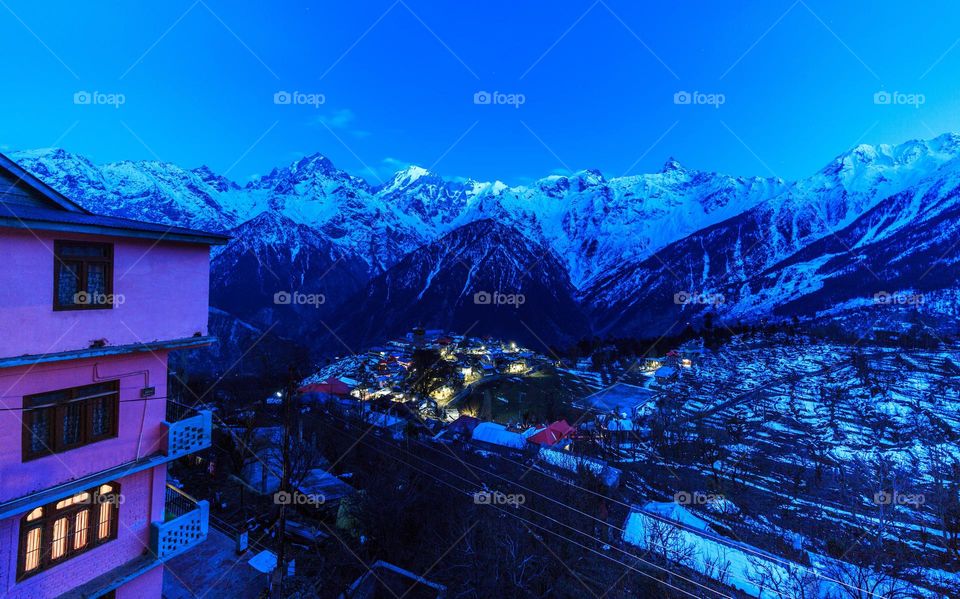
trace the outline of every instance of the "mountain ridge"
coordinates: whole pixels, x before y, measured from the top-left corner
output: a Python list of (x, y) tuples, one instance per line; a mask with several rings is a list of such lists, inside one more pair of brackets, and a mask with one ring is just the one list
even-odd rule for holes
[[(671, 156), (657, 173), (607, 178), (597, 169), (544, 177), (527, 186), (511, 186), (498, 181), (448, 180), (419, 166), (409, 166), (376, 187), (342, 170), (320, 153), (311, 154), (241, 185), (205, 166), (189, 169), (159, 161), (123, 161), (101, 165), (58, 148), (12, 153), (12, 158), (62, 192), (95, 212), (232, 233), (232, 241), (212, 254), (213, 305), (261, 327), (280, 321), (279, 333), (295, 336), (316, 328), (318, 319), (337, 317), (360, 323), (343, 306), (368, 305), (363, 298), (384, 297), (383, 282), (431, 276), (420, 284), (438, 312), (463, 310), (431, 294), (432, 285), (452, 291), (460, 275), (452, 270), (442, 244), (474, 240), (459, 247), (479, 260), (488, 255), (471, 232), (487, 230), (523, 256), (535, 251), (549, 258), (551, 283), (564, 292), (552, 297), (542, 280), (535, 294), (573, 328), (584, 333), (655, 335), (713, 310), (732, 319), (789, 314), (788, 306), (823, 312), (821, 290), (847, 278), (829, 269), (844, 262), (846, 270), (858, 269), (858, 262), (836, 257), (858, 249), (880, 257), (876, 243), (925, 235), (918, 225), (936, 217), (938, 203), (948, 205), (957, 194), (960, 135), (948, 133), (929, 140), (912, 140), (899, 144), (859, 145), (838, 155), (811, 176), (789, 182), (776, 177), (739, 177), (687, 168)], [(292, 316), (270, 302), (274, 292), (302, 290), (319, 293), (328, 287), (335, 289), (330, 304)], [(676, 293), (725, 295), (727, 302), (711, 307), (672, 303)], [(485, 275), (490, 281), (519, 281), (520, 265), (500, 253), (495, 260), (505, 272)], [(957, 234), (948, 218), (939, 235), (950, 243)], [(832, 292), (846, 303), (856, 299), (851, 289)], [(903, 256), (921, 255), (923, 248), (903, 247)], [(411, 317), (430, 313), (400, 308), (395, 312)], [(842, 238), (853, 246), (839, 251), (834, 241)], [(547, 344), (570, 337), (557, 334)]]

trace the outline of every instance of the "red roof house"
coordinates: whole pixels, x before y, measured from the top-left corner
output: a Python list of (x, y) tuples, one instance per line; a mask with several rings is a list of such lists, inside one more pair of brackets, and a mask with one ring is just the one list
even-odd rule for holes
[(565, 419), (553, 423), (549, 425), (544, 429), (529, 437), (527, 441), (543, 446), (553, 446), (563, 439), (571, 437), (576, 429), (568, 424)]
[(336, 396), (340, 396), (349, 397), (352, 390), (351, 386), (336, 378), (332, 377), (318, 383), (313, 383), (300, 388), (298, 391), (301, 394), (306, 394), (315, 393)]

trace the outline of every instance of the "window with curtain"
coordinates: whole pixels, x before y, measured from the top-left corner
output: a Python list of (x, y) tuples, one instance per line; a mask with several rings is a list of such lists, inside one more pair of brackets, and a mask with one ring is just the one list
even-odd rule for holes
[(119, 381), (109, 381), (101, 383), (25, 396), (23, 404), (23, 457), (24, 461), (68, 450), (109, 438), (116, 437), (119, 405)]
[(112, 285), (113, 251), (113, 244), (67, 241), (57, 240), (54, 244), (54, 310), (108, 309), (113, 307)]
[(121, 497), (119, 484), (112, 482), (32, 510), (21, 519), (18, 558), (18, 581), (68, 560), (72, 557), (116, 538)]

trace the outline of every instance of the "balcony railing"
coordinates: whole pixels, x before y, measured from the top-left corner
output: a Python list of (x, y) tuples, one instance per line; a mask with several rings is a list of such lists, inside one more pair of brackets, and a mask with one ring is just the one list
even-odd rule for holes
[(204, 541), (207, 537), (209, 526), (209, 505), (207, 501), (195, 499), (178, 489), (167, 484), (165, 500), (165, 521), (151, 523), (151, 549), (160, 560), (166, 560)]
[(194, 416), (173, 422), (162, 421), (167, 432), (163, 450), (166, 455), (172, 458), (190, 454), (211, 446), (212, 412), (208, 410), (201, 410)]

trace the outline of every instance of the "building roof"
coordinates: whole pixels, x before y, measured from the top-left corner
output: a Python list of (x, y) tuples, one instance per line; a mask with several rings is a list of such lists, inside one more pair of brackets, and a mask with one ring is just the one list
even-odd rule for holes
[(676, 372), (676, 369), (670, 366), (662, 366), (655, 371), (654, 375), (661, 378), (673, 376)]
[(331, 377), (323, 381), (306, 385), (297, 390), (300, 393), (322, 393), (330, 395), (336, 395), (349, 396), (352, 390), (352, 387), (339, 379)]
[(211, 245), (221, 245), (227, 243), (229, 235), (209, 232), (168, 225), (149, 223), (118, 217), (98, 215), (87, 212), (77, 212), (56, 208), (22, 205), (3, 202), (0, 194), (0, 226), (20, 229), (64, 231), (76, 233), (163, 240), (174, 242), (196, 243)]
[(547, 427), (528, 438), (529, 442), (541, 445), (551, 446), (573, 434), (576, 429), (568, 424), (565, 420), (559, 420), (547, 426)]
[(353, 493), (354, 489), (349, 485), (341, 480), (336, 476), (321, 468), (316, 468), (308, 471), (296, 489), (306, 495), (321, 496), (324, 503), (337, 501)]
[(518, 433), (508, 431), (505, 427), (499, 424), (491, 422), (482, 422), (474, 428), (472, 435), (473, 441), (479, 441), (501, 446), (521, 449), (526, 446), (526, 438)]
[(470, 436), (480, 422), (477, 418), (465, 415), (461, 415), (454, 421), (447, 426), (446, 431), (451, 434), (460, 434), (464, 436)]
[(608, 412), (615, 411), (619, 413), (630, 413), (653, 399), (653, 391), (647, 388), (620, 382), (577, 401), (575, 405), (600, 412)]
[(211, 245), (225, 244), (229, 239), (228, 235), (162, 224), (150, 223), (124, 218), (94, 214), (55, 190), (4, 155), (0, 153), (0, 227), (6, 227), (33, 230), (49, 230), (88, 234), (141, 238)]

